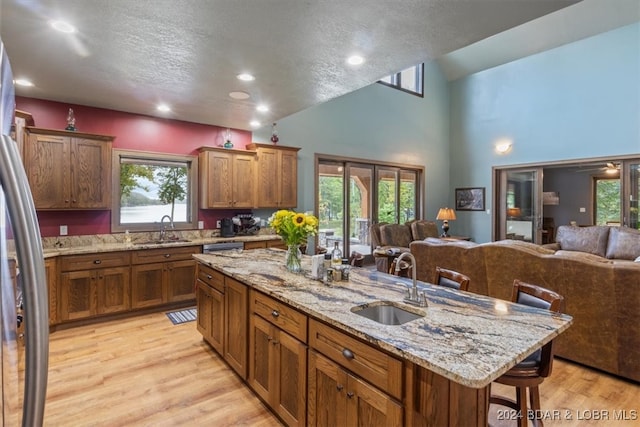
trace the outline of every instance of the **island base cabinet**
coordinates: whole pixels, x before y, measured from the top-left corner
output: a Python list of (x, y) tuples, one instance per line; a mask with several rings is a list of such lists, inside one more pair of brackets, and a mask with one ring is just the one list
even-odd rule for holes
[(248, 328), (248, 287), (245, 285), (229, 277), (224, 277), (225, 288), (224, 309), (226, 314), (225, 327), (224, 358), (231, 367), (243, 380), (247, 380)]
[(248, 383), (253, 389), (281, 418), (289, 426), (304, 426), (306, 410), (306, 346), (302, 343), (255, 314), (250, 318), (250, 355)]
[(407, 405), (406, 409), (407, 425), (418, 426), (488, 426), (488, 415), (490, 391), (490, 386), (478, 389), (465, 386), (449, 380), (427, 369), (411, 364), (407, 364)]
[(209, 343), (219, 354), (223, 354), (224, 336), (224, 294), (206, 284), (199, 280), (197, 291), (197, 329), (203, 335), (203, 339)]
[(308, 389), (308, 425), (325, 427), (340, 426), (362, 426), (399, 427), (403, 425), (403, 410), (401, 404), (364, 381), (354, 376), (333, 362), (312, 350), (309, 352)]

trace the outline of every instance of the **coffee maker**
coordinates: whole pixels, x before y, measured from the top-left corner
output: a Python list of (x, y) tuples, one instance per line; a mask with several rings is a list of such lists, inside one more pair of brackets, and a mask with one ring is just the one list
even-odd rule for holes
[(235, 236), (234, 226), (232, 218), (223, 218), (221, 221), (221, 228), (220, 235), (223, 237), (231, 237)]

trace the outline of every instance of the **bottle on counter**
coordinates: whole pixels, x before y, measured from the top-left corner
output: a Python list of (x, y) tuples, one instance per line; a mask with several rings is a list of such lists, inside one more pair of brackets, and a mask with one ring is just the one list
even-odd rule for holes
[(339, 242), (336, 241), (334, 244), (334, 249), (332, 250), (331, 257), (331, 267), (333, 268), (337, 268), (341, 266), (342, 264), (342, 252), (339, 247)]
[(347, 258), (343, 258), (345, 259), (342, 259), (342, 280), (345, 281), (349, 281), (350, 268), (349, 261)]

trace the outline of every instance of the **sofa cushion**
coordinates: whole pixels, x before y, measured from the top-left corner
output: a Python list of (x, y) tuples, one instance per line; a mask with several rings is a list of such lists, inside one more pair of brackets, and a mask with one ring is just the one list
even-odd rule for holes
[(611, 227), (609, 234), (608, 243), (606, 253), (606, 258), (613, 259), (634, 260), (640, 256), (640, 231), (624, 227)]
[(409, 226), (402, 224), (387, 224), (380, 227), (381, 241), (382, 245), (385, 246), (404, 247), (408, 248), (412, 240), (411, 232)]
[(556, 240), (562, 250), (585, 252), (605, 257), (610, 226), (595, 226), (583, 227), (567, 226), (563, 225), (558, 228)]

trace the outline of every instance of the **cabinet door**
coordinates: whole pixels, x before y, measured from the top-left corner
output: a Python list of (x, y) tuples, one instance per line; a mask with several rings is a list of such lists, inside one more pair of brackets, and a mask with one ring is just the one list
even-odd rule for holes
[(306, 417), (307, 383), (307, 349), (305, 345), (288, 334), (274, 327), (278, 331), (274, 345), (277, 352), (276, 360), (277, 366), (275, 372), (277, 376), (273, 399), (273, 406), (276, 411), (289, 426), (304, 426)]
[(225, 324), (225, 344), (224, 357), (227, 362), (236, 372), (242, 379), (246, 380), (247, 376), (248, 320), (248, 288), (244, 284), (225, 276), (225, 311), (227, 318)]
[(233, 208), (251, 208), (255, 207), (256, 180), (255, 171), (255, 155), (250, 155), (236, 154), (234, 158), (232, 175), (233, 201)]
[(279, 190), (280, 198), (278, 207), (291, 208), (297, 206), (297, 151), (284, 150), (280, 152), (280, 164), (278, 170), (280, 171), (279, 184)]
[(307, 414), (309, 426), (330, 427), (347, 425), (347, 413), (346, 396), (347, 376), (346, 372), (337, 365), (314, 351), (309, 351), (308, 386), (308, 410)]
[(273, 344), (275, 339), (274, 334), (275, 328), (269, 323), (257, 315), (253, 314), (250, 319), (249, 352), (249, 366), (248, 383), (258, 395), (272, 406), (272, 395), (275, 391), (276, 371), (277, 366), (274, 359), (275, 355), (275, 350)]
[(203, 336), (203, 337), (219, 354), (223, 355), (224, 329), (224, 294), (200, 281), (198, 281), (197, 312), (197, 328)]
[(58, 323), (58, 292), (57, 279), (56, 258), (45, 259), (45, 272), (47, 283), (49, 307), (49, 326)]
[(71, 178), (70, 192), (72, 208), (109, 208), (111, 200), (111, 161), (110, 144), (100, 141), (72, 137), (70, 154)]
[(90, 317), (96, 314), (96, 276), (97, 274), (95, 270), (78, 271), (68, 272), (61, 274), (60, 293), (60, 311), (59, 315), (61, 320), (72, 320)]
[(347, 425), (357, 426), (361, 425), (398, 427), (402, 426), (402, 409), (401, 405), (393, 400), (388, 396), (362, 380), (349, 375), (346, 388), (347, 408)]
[(211, 296), (212, 288), (201, 281), (197, 280), (197, 287), (196, 295), (197, 303), (197, 329), (203, 336), (206, 340), (211, 335), (211, 325), (212, 305)]
[(204, 159), (204, 169), (201, 173), (201, 185), (204, 191), (201, 197), (201, 208), (224, 208), (231, 207), (233, 199), (232, 178), (233, 154), (216, 151), (209, 151), (200, 155), (200, 159)]
[(31, 134), (25, 147), (25, 155), (24, 164), (34, 201), (36, 209), (66, 209), (71, 207), (69, 191), (70, 175), (70, 156), (69, 152), (70, 146), (69, 138), (62, 136)]
[(129, 310), (131, 306), (130, 285), (130, 267), (117, 267), (115, 268), (110, 268), (97, 271), (97, 312), (100, 314), (119, 312)]
[(257, 176), (260, 184), (258, 194), (258, 206), (261, 208), (278, 207), (280, 198), (279, 194), (280, 192), (278, 156), (279, 151), (271, 148), (258, 148), (258, 171)]
[(182, 261), (177, 261), (166, 263), (166, 267), (167, 293), (168, 291), (167, 300), (171, 302), (191, 300), (195, 299), (194, 280), (196, 272), (196, 262), (193, 260), (186, 260)]
[(154, 263), (150, 264), (142, 264), (132, 266), (132, 308), (148, 307), (162, 304), (165, 300), (166, 293), (164, 289), (164, 271), (165, 267), (164, 263)]

